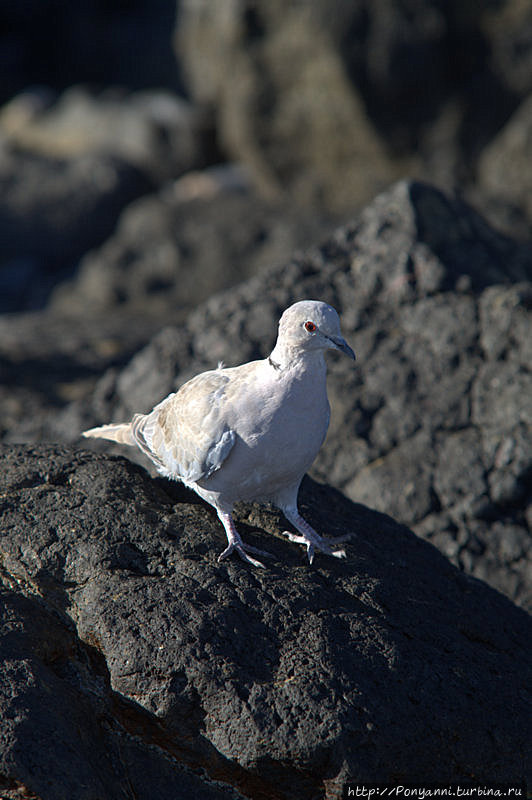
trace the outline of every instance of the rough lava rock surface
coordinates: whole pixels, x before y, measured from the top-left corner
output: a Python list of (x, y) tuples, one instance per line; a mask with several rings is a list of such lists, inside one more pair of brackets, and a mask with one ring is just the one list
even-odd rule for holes
[(0, 788), (47, 800), (137, 797), (167, 800), (180, 796), (218, 800), (241, 797), (257, 799), (340, 798), (346, 779), (382, 781), (530, 781), (530, 618), (504, 596), (453, 567), (435, 548), (389, 517), (353, 503), (334, 490), (306, 479), (301, 495), (302, 505), (312, 524), (326, 534), (354, 533), (345, 562), (319, 556), (311, 569), (301, 549), (278, 536), (282, 523), (278, 513), (253, 505), (240, 507), (238, 523), (250, 541), (274, 553), (267, 570), (250, 570), (238, 560), (217, 563), (223, 533), (212, 511), (179, 485), (156, 479), (126, 459), (56, 446), (2, 446), (0, 482), (1, 648), (4, 665), (0, 682)]
[(207, 301), (190, 315), (184, 327), (163, 329), (123, 370), (108, 371), (91, 397), (75, 402), (53, 417), (53, 433), (35, 430), (34, 435), (73, 441), (82, 429), (101, 422), (129, 420), (134, 412), (146, 411), (192, 375), (224, 361), (228, 366), (266, 355), (272, 348), (279, 314), (294, 301), (310, 297), (328, 301), (340, 312), (343, 329), (358, 355), (357, 366), (330, 358), (329, 392), (333, 413), (329, 435), (311, 474), (342, 489), (349, 497), (392, 515), (434, 543), (459, 566), (504, 591), (517, 602), (530, 607), (531, 563), (530, 540), (532, 460), (532, 321), (532, 250), (495, 232), (471, 207), (418, 182), (400, 182), (369, 205), (352, 225), (341, 228), (321, 246)]

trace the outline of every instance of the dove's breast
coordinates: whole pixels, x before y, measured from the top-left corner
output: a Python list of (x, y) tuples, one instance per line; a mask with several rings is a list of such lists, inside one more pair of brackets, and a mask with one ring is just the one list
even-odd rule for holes
[(326, 389), (326, 371), (324, 359), (316, 359), (311, 368), (291, 369), (280, 375), (270, 367), (265, 367), (262, 375), (255, 374), (253, 383), (239, 387), (238, 403), (232, 403), (227, 419), (230, 429), (235, 432), (235, 445), (218, 471), (198, 485), (220, 494), (221, 498), (231, 502), (239, 500), (269, 500), (281, 489), (299, 482), (314, 460), (326, 435), (330, 412)]

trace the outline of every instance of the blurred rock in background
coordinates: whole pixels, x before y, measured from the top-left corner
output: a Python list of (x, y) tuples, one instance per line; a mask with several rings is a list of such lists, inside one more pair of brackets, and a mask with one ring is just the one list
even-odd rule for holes
[[(523, 238), (530, 237), (530, 101), (532, 94), (532, 6), (517, 0), (479, 5), (427, 0), (406, 6), (389, 1), (287, 3), (269, 0), (240, 0), (230, 3), (125, 1), (109, 3), (48, 1), (19, 4), (0, 2), (0, 60), (2, 64), (0, 134), (0, 311), (44, 308), (54, 285), (74, 276), (85, 253), (99, 247), (112, 235), (122, 211), (140, 195), (163, 192), (167, 183), (189, 172), (218, 164), (238, 164), (248, 175), (250, 204), (268, 202), (270, 220), (276, 213), (287, 227), (315, 228), (317, 242), (325, 225), (347, 220), (386, 186), (400, 177), (422, 177), (445, 189), (461, 191), (487, 213), (493, 224)], [(149, 203), (136, 209), (138, 219), (154, 217)], [(223, 270), (228, 286), (244, 269), (236, 264), (233, 276)], [(289, 258), (294, 241), (289, 235), (281, 258)], [(247, 219), (234, 208), (234, 214), (242, 231)], [(250, 219), (249, 237), (253, 239), (255, 225)], [(196, 300), (185, 291), (183, 303)]]
[(302, 211), (290, 207), (287, 202), (273, 204), (254, 193), (245, 174), (241, 170), (229, 167), (189, 173), (180, 180), (164, 186), (162, 190), (131, 203), (121, 216), (115, 231), (100, 248), (94, 249), (82, 258), (74, 278), (61, 284), (51, 296), (51, 308), (65, 313), (110, 312), (117, 307), (141, 314), (167, 316), (193, 307), (219, 290), (235, 284), (269, 266), (281, 264), (293, 252), (302, 248), (328, 230), (326, 218), (311, 218)]
[(402, 5), (391, 0), (290, 3), (274, 0), (212, 4), (192, 0), (181, 5), (176, 32), (176, 49), (191, 98), (212, 108), (219, 139), (229, 155), (248, 164), (261, 190), (275, 195), (288, 191), (296, 201), (351, 213), (399, 174), (422, 175), (446, 188), (475, 184), (478, 157), (510, 120), (514, 112), (532, 91), (532, 5), (515, 0), (480, 5), (430, 0)]

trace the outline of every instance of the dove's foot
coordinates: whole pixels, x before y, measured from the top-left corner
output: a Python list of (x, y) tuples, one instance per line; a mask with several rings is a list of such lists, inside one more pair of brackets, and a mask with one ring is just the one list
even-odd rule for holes
[(237, 552), (241, 559), (257, 567), (265, 568), (265, 565), (260, 561), (251, 557), (248, 553), (253, 553), (253, 554), (265, 557), (271, 557), (271, 554), (265, 551), (255, 548), (240, 541), (240, 542), (231, 542), (226, 549), (219, 555), (218, 560), (220, 562), (229, 556), (233, 551)]
[(311, 565), (316, 551), (339, 558), (346, 558), (345, 550), (338, 548), (337, 545), (342, 543), (351, 538), (351, 534), (329, 539), (322, 537), (311, 527), (297, 511), (288, 510), (284, 510), (285, 515), (299, 532), (299, 535), (289, 531), (282, 532), (290, 541), (304, 545), (307, 549), (307, 557)]
[(264, 557), (273, 557), (270, 553), (246, 544), (242, 540), (235, 527), (231, 514), (217, 510), (218, 515), (226, 531), (228, 542), (227, 548), (222, 552), (218, 558), (219, 562), (227, 558), (234, 551), (239, 555), (241, 559), (256, 567), (265, 568), (265, 565), (260, 561), (251, 557), (249, 553)]

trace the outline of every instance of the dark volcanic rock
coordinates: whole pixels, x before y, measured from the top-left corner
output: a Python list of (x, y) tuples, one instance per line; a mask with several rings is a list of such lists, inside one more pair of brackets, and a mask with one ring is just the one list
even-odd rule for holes
[(498, 234), (468, 206), (423, 184), (402, 182), (376, 199), (351, 226), (340, 229), (321, 246), (208, 301), (190, 316), (185, 327), (164, 330), (121, 371), (105, 375), (90, 402), (84, 399), (56, 418), (54, 434), (73, 441), (84, 425), (129, 419), (136, 411), (146, 411), (196, 372), (212, 367), (221, 359), (230, 366), (269, 353), (281, 311), (297, 299), (318, 298), (333, 304), (340, 312), (344, 331), (358, 354), (357, 366), (331, 357), (329, 391), (333, 412), (330, 433), (313, 469), (314, 475), (343, 489), (351, 498), (393, 515), (433, 541), (461, 567), (481, 576), (525, 606), (530, 604), (531, 560), (527, 511), (531, 496), (532, 410), (531, 343), (532, 251)]
[[(171, 748), (166, 752), (156, 745), (163, 735), (157, 721), (110, 689), (107, 665), (98, 650), (89, 643), (81, 641), (70, 621), (58, 613), (56, 604), (45, 595), (34, 594), (30, 586), (27, 596), (20, 592), (20, 585), (3, 570), (0, 592), (0, 649), (3, 667), (0, 685), (0, 737), (0, 797), (5, 798), (28, 798), (32, 800), (93, 800), (97, 797), (122, 799), (125, 792), (150, 800), (171, 799), (177, 791), (194, 800), (232, 800), (238, 795), (200, 775), (186, 763), (177, 764)], [(138, 731), (142, 729), (151, 741), (139, 742)]]
[(295, 798), (339, 798), (347, 777), (368, 781), (514, 781), (532, 777), (527, 747), (530, 740), (530, 709), (525, 688), (530, 685), (530, 619), (496, 591), (456, 570), (435, 549), (386, 516), (355, 505), (334, 490), (307, 480), (302, 490), (302, 505), (312, 524), (330, 535), (353, 531), (345, 562), (320, 556), (310, 569), (300, 548), (275, 535), (283, 528), (278, 514), (252, 505), (240, 508), (239, 525), (250, 542), (266, 546), (274, 554), (267, 571), (250, 570), (238, 560), (217, 563), (224, 533), (212, 512), (178, 484), (153, 479), (126, 460), (58, 447), (3, 447), (0, 477), (0, 556), (3, 597), (2, 654), (6, 664), (0, 684), (2, 755), (2, 781), (10, 788), (23, 784), (44, 799), (99, 796), (122, 798), (124, 789), (146, 798), (204, 797)]

